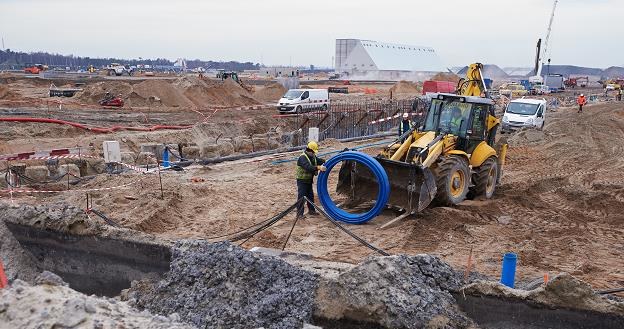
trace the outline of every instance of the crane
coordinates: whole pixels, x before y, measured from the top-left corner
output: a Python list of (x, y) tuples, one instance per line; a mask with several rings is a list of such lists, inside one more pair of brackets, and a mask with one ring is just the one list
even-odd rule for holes
[(541, 42), (541, 38), (538, 42), (537, 48), (538, 46), (536, 65), (536, 75), (529, 78), (529, 82), (533, 84), (543, 84), (542, 70), (543, 66), (544, 57), (547, 55), (548, 45), (552, 29), (553, 19), (554, 21), (555, 11), (559, 0), (555, 0), (554, 2), (552, 11), (549, 22), (543, 48), (540, 50)]

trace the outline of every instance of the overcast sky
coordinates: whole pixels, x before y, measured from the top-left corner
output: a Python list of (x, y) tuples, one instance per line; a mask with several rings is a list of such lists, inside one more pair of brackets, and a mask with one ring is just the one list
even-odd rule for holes
[[(476, 61), (504, 66), (532, 66), (537, 38), (545, 37), (553, 0), (422, 0), (311, 0), (307, 1), (269, 0), (182, 0), (172, 1), (148, 0), (0, 0), (0, 35), (4, 38), (5, 48), (26, 51), (45, 51), (94, 57), (149, 58), (228, 60), (260, 62), (268, 65), (287, 64), (331, 66), (336, 38), (356, 38), (434, 47), (447, 67), (462, 66)], [(624, 65), (624, 33), (618, 30), (624, 10), (624, 0), (560, 0), (556, 11), (549, 52), (553, 64), (566, 64), (604, 68), (615, 65)]]

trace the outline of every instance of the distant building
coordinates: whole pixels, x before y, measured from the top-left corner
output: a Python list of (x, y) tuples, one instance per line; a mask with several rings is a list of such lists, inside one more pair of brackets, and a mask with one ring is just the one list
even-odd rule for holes
[(411, 79), (416, 80), (441, 72), (448, 72), (448, 70), (442, 63), (434, 49), (430, 47), (378, 42), (369, 40), (351, 39), (336, 39), (335, 60), (335, 72), (352, 79), (389, 80)]
[(272, 66), (270, 67), (260, 67), (259, 72), (264, 75), (271, 77), (290, 77), (299, 76), (300, 67), (276, 66)]

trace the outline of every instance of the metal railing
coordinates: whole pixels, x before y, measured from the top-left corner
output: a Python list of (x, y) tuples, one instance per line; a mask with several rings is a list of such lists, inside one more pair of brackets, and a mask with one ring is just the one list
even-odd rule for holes
[(285, 130), (291, 132), (284, 135), (284, 142), (293, 146), (299, 146), (307, 144), (309, 128), (319, 128), (319, 142), (328, 139), (347, 139), (373, 135), (397, 129), (403, 114), (408, 113), (412, 121), (419, 123), (427, 106), (426, 100), (415, 97), (415, 99), (361, 101), (351, 102), (333, 102), (327, 110), (315, 110), (298, 114), (277, 115), (276, 118), (284, 121)]

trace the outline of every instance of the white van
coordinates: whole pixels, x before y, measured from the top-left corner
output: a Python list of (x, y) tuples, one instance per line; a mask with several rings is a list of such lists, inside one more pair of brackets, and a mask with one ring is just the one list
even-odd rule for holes
[(534, 99), (522, 98), (511, 101), (506, 108), (502, 121), (502, 133), (509, 132), (524, 127), (533, 127), (541, 130), (544, 127), (545, 121), (547, 101), (544, 99)]
[(328, 90), (324, 89), (290, 89), (278, 102), (277, 107), (280, 113), (301, 113), (303, 112), (317, 109), (326, 111), (328, 108), (330, 103)]

